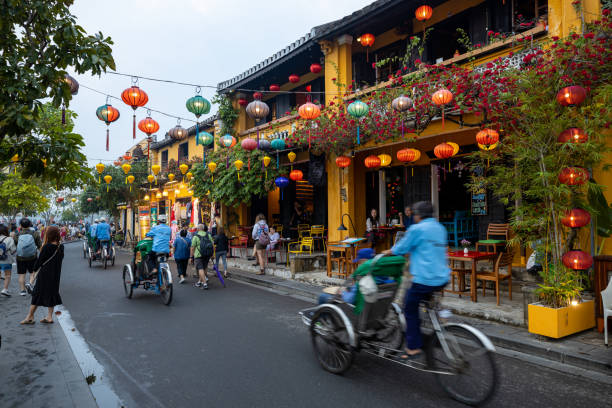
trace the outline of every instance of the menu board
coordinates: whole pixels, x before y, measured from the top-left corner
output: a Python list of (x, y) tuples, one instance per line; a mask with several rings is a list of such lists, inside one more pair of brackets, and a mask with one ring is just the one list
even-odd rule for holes
[(478, 189), (472, 193), (471, 200), (471, 214), (475, 216), (482, 216), (487, 215), (487, 195), (485, 189)]

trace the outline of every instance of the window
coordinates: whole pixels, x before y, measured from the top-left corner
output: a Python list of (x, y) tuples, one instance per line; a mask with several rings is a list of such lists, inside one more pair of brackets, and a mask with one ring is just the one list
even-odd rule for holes
[(179, 164), (188, 161), (189, 157), (188, 146), (188, 141), (184, 143), (180, 144), (178, 150), (178, 160)]
[(168, 150), (164, 150), (161, 154), (161, 166), (164, 171), (166, 171), (168, 167)]

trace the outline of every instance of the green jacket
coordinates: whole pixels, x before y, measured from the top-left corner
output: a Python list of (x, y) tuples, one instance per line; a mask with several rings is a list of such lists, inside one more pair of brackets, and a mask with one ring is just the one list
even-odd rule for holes
[(194, 258), (201, 258), (202, 256), (200, 250), (200, 239), (206, 237), (212, 241), (214, 243), (213, 237), (207, 232), (202, 231), (198, 231), (192, 238), (191, 247), (194, 248)]

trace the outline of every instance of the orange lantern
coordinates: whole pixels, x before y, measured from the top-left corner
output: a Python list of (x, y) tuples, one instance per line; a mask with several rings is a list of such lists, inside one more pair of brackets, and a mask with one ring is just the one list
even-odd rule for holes
[(362, 46), (366, 47), (366, 61), (369, 61), (368, 51), (368, 47), (370, 47), (374, 44), (375, 38), (374, 34), (366, 33), (359, 37), (357, 41), (361, 43)]
[(558, 93), (556, 97), (559, 104), (563, 106), (576, 106), (581, 104), (585, 100), (586, 96), (586, 91), (583, 87), (574, 85), (562, 88)]
[(586, 169), (579, 167), (565, 167), (560, 173), (558, 177), (559, 181), (564, 184), (571, 186), (577, 185), (581, 185), (587, 182), (589, 178), (589, 173)]
[(496, 130), (490, 129), (483, 129), (476, 134), (476, 140), (478, 144), (483, 145), (488, 148), (493, 145), (499, 141), (499, 134)]
[(292, 170), (290, 173), (289, 178), (294, 181), (297, 182), (302, 180), (303, 178), (303, 172), (300, 170)]
[(442, 159), (447, 159), (453, 156), (454, 154), (454, 147), (447, 143), (442, 143), (437, 145), (436, 145), (434, 149), (434, 154), (437, 158)]
[(109, 104), (108, 103), (97, 108), (96, 112), (97, 118), (105, 122), (107, 126), (106, 139), (106, 151), (109, 151), (109, 130), (108, 126), (113, 122), (117, 120), (121, 116), (118, 110)]
[(338, 156), (335, 161), (337, 166), (340, 168), (345, 168), (349, 166), (351, 162), (351, 160), (349, 157), (345, 156)]
[(133, 120), (133, 139), (137, 138), (136, 137), (136, 117), (135, 112), (138, 107), (141, 107), (146, 105), (148, 101), (148, 97), (146, 93), (137, 86), (133, 86), (124, 90), (121, 95), (123, 102), (132, 107), (134, 111)]
[[(396, 154), (397, 159), (404, 163), (413, 163), (419, 160), (421, 156), (421, 152), (419, 150), (411, 148), (404, 148), (406, 149), (399, 150)], [(411, 171), (413, 177), (414, 174), (414, 167), (411, 166)], [(405, 178), (407, 182), (407, 172), (405, 172)]]
[(591, 218), (590, 213), (583, 209), (578, 208), (574, 208), (567, 213), (562, 219), (561, 221), (564, 226), (571, 228), (579, 228), (585, 226), (590, 222)]
[(576, 128), (569, 128), (559, 134), (557, 141), (560, 143), (584, 143), (588, 140), (588, 136), (582, 129)]
[(381, 159), (378, 156), (374, 155), (369, 155), (364, 161), (364, 163), (367, 168), (375, 168), (380, 167), (381, 163)]
[(566, 253), (562, 256), (562, 261), (565, 266), (571, 269), (576, 270), (585, 270), (591, 267), (593, 263), (593, 258), (587, 253), (583, 251), (578, 250), (574, 250)]
[(449, 104), (453, 99), (453, 94), (448, 90), (443, 88), (435, 92), (432, 96), (432, 101), (436, 106), (440, 107), (442, 115), (442, 128), (444, 128), (444, 109), (445, 105)]
[(156, 121), (149, 116), (146, 117), (146, 118), (140, 121), (139, 120), (138, 126), (139, 130), (140, 130), (149, 136), (154, 133), (158, 131), (160, 127), (157, 121)]
[(423, 5), (419, 7), (418, 7), (415, 12), (415, 16), (418, 21), (424, 21), (428, 20), (432, 17), (433, 13), (433, 10), (431, 6), (427, 5)]
[[(298, 110), (300, 117), (306, 120), (313, 120), (320, 116), (320, 108), (316, 105), (310, 102), (306, 102), (306, 103), (300, 106)], [(309, 136), (308, 140), (309, 144), (309, 150), (311, 146), (310, 129), (309, 131)]]

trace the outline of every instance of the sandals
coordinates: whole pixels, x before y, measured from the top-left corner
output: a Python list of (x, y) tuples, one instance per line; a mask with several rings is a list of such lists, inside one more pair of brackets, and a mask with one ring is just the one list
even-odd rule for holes
[(23, 325), (31, 325), (35, 324), (35, 321), (32, 319), (28, 319), (21, 321), (20, 324)]
[(423, 353), (422, 351), (415, 354), (409, 354), (405, 351), (400, 355), (396, 357), (399, 361), (404, 363), (418, 359)]
[(43, 319), (42, 320), (41, 318), (40, 323), (50, 324), (52, 324), (55, 322), (52, 320), (50, 321), (45, 318)]
[(257, 275), (265, 275), (265, 273), (264, 269), (260, 269), (260, 271), (255, 274)]

